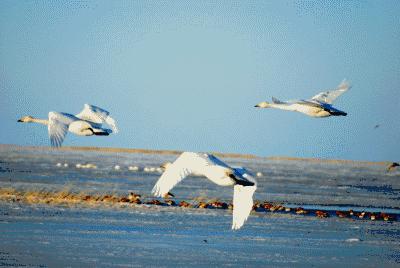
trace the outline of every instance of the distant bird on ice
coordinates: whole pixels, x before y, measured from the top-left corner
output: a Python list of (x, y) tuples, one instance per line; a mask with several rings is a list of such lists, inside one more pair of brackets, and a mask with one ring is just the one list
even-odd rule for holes
[(391, 163), (390, 165), (388, 165), (386, 170), (388, 171), (386, 172), (389, 172), (395, 169), (395, 168), (400, 166), (400, 164), (396, 162)]
[(284, 102), (272, 97), (272, 103), (264, 101), (254, 106), (256, 107), (263, 108), (273, 108), (291, 111), (294, 111), (302, 113), (312, 117), (318, 117), (341, 116), (345, 116), (348, 114), (333, 107), (332, 104), (336, 98), (345, 92), (351, 87), (347, 81), (343, 80), (337, 89), (319, 93), (310, 99), (308, 100), (300, 100), (290, 101)]
[(166, 166), (166, 169), (153, 188), (152, 192), (155, 196), (162, 197), (166, 194), (178, 183), (191, 174), (202, 174), (215, 183), (221, 186), (234, 186), (233, 207), (233, 214), (232, 229), (239, 229), (247, 219), (253, 207), (253, 198), (252, 198), (257, 186), (256, 180), (243, 168), (234, 168), (229, 166), (211, 154), (207, 154), (188, 152), (184, 152), (171, 164)]
[[(103, 136), (107, 136), (111, 133), (117, 133), (118, 131), (115, 121), (112, 117), (109, 116), (109, 112), (93, 105), (85, 104), (83, 109), (79, 114), (75, 115), (59, 112), (49, 112), (48, 119), (40, 119), (29, 116), (25, 116), (18, 120), (18, 122), (30, 123), (32, 122), (42, 124), (48, 126), (48, 131), (52, 147), (60, 147), (68, 131), (80, 136), (90, 136), (94, 135)], [(103, 122), (107, 124), (112, 128), (108, 129), (102, 127)]]

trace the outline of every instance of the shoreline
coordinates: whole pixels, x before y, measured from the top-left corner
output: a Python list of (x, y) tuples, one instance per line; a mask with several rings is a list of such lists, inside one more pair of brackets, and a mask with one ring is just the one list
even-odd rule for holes
[[(55, 149), (49, 146), (28, 146), (12, 144), (0, 144), (0, 149), (5, 148), (13, 148), (21, 150), (33, 150), (50, 151), (54, 150), (61, 151), (85, 151), (94, 152), (117, 153), (136, 153), (149, 154), (172, 155), (178, 155), (185, 151), (175, 150), (161, 150), (137, 148), (127, 148), (105, 147), (81, 146), (65, 146)], [(256, 159), (263, 159), (275, 161), (299, 161), (319, 163), (340, 164), (347, 164), (370, 165), (378, 165), (382, 166), (391, 164), (393, 161), (375, 161), (357, 160), (335, 159), (331, 159), (302, 157), (280, 156), (270, 156), (264, 157), (251, 154), (230, 153), (210, 152), (210, 153), (220, 157), (233, 158)]]

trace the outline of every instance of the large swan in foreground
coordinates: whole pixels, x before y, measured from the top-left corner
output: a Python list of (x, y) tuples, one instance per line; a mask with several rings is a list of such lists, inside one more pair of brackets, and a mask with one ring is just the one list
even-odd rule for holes
[(178, 183), (191, 174), (201, 174), (205, 176), (213, 182), (221, 186), (234, 186), (233, 207), (233, 214), (232, 229), (239, 229), (244, 223), (248, 217), (253, 207), (253, 198), (252, 198), (257, 186), (256, 180), (243, 168), (234, 168), (229, 166), (214, 156), (209, 154), (196, 153), (190, 152), (184, 152), (177, 158), (175, 162), (167, 166), (165, 171), (155, 185), (152, 191), (153, 194), (158, 197), (162, 197), (166, 194)]
[(275, 108), (279, 109), (299, 112), (307, 115), (313, 117), (343, 116), (348, 114), (333, 107), (332, 104), (335, 99), (345, 92), (351, 87), (347, 81), (343, 80), (339, 86), (334, 90), (319, 93), (310, 99), (308, 100), (302, 100), (290, 101), (284, 102), (272, 97), (272, 103), (267, 102), (265, 101), (258, 104), (254, 107), (267, 108)]
[[(80, 136), (91, 136), (93, 135), (106, 136), (112, 133), (117, 133), (118, 131), (115, 121), (112, 117), (109, 116), (109, 112), (93, 105), (85, 104), (83, 109), (79, 114), (75, 115), (58, 112), (49, 112), (48, 119), (40, 119), (29, 116), (25, 116), (18, 120), (18, 122), (30, 123), (32, 122), (42, 124), (48, 126), (48, 131), (52, 147), (60, 147), (68, 131)], [(107, 124), (112, 128), (108, 129), (102, 127), (103, 122)]]

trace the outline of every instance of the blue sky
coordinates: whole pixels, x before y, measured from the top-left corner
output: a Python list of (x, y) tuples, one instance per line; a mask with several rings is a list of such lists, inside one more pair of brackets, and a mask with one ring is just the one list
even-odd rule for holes
[[(120, 134), (107, 137), (79, 137), (69, 134), (63, 144), (69, 146), (92, 146), (248, 153), (264, 156), (288, 156), (334, 158), (362, 160), (400, 160), (400, 1), (324, 1), (318, 2), (288, 1), (10, 1), (0, 1), (0, 107), (3, 126), (0, 132), (0, 142), (24, 145), (48, 145), (47, 128), (40, 125), (20, 124), (15, 121), (25, 114), (45, 118), (49, 111), (78, 113), (86, 102), (108, 109), (119, 124)], [(346, 77), (353, 85), (352, 89), (336, 100), (335, 107), (348, 112), (348, 116), (317, 119), (296, 113), (269, 109), (255, 109), (254, 105), (273, 96), (283, 99), (309, 98), (321, 91), (335, 87)]]

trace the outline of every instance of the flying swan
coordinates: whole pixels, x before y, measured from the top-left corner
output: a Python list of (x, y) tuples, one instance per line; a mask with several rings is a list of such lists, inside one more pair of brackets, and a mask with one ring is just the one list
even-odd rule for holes
[(188, 152), (184, 152), (174, 162), (166, 167), (165, 171), (161, 176), (155, 185), (152, 191), (153, 194), (158, 197), (162, 197), (166, 194), (178, 183), (191, 174), (201, 174), (205, 176), (213, 182), (221, 186), (234, 186), (233, 205), (233, 214), (232, 229), (235, 230), (241, 228), (251, 212), (253, 205), (253, 198), (252, 198), (257, 186), (256, 180), (243, 168), (234, 168), (229, 166), (214, 156), (210, 154)]
[[(48, 119), (40, 119), (29, 116), (25, 116), (18, 120), (18, 122), (31, 123), (31, 122), (46, 125), (48, 126), (48, 132), (52, 147), (60, 147), (68, 131), (80, 136), (93, 136), (91, 135), (107, 136), (111, 133), (117, 133), (118, 131), (115, 121), (112, 117), (109, 116), (109, 112), (93, 105), (85, 104), (83, 109), (79, 114), (75, 115), (59, 112), (49, 112)], [(108, 129), (102, 127), (103, 122), (107, 124), (112, 128)]]
[(279, 109), (299, 112), (307, 115), (313, 117), (345, 116), (348, 114), (333, 107), (332, 104), (336, 98), (345, 92), (351, 87), (347, 81), (343, 80), (339, 86), (334, 90), (319, 93), (310, 99), (306, 100), (300, 100), (290, 101), (284, 102), (272, 97), (272, 103), (264, 101), (254, 106), (256, 107), (265, 108), (274, 108)]

